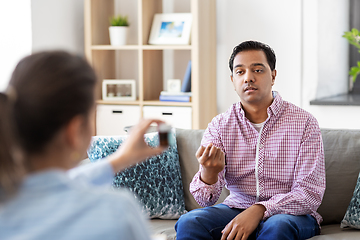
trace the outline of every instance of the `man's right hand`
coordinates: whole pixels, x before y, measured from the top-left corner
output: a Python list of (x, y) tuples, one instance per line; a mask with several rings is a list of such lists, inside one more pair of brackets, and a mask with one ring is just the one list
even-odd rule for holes
[(225, 155), (223, 151), (219, 148), (215, 147), (211, 142), (207, 147), (201, 146), (199, 148), (196, 153), (196, 156), (199, 162), (202, 166), (202, 169), (200, 175), (200, 179), (205, 183), (211, 185), (217, 182), (218, 180), (218, 173), (222, 171), (224, 169), (225, 163)]

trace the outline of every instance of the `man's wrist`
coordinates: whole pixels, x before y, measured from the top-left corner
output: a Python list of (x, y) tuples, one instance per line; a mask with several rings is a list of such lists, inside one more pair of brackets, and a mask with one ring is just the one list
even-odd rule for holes
[(256, 210), (259, 214), (259, 217), (261, 214), (261, 219), (263, 218), (266, 211), (266, 207), (264, 205), (260, 204), (254, 204), (252, 207), (256, 208)]
[(207, 172), (205, 169), (202, 169), (201, 173), (200, 171), (200, 180), (206, 184), (211, 185), (215, 184), (218, 180), (218, 174), (216, 173), (217, 174)]

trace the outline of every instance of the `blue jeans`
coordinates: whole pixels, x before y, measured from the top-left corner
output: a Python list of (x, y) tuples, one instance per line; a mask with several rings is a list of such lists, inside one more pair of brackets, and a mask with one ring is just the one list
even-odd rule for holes
[[(231, 220), (244, 210), (242, 209), (231, 208), (223, 204), (219, 204), (214, 206), (193, 210), (186, 214), (180, 217), (175, 226), (175, 230), (177, 231), (177, 240), (190, 239), (202, 240), (217, 239), (221, 239), (222, 234), (221, 232)], [(279, 214), (271, 217), (264, 221), (261, 221), (257, 228), (248, 239), (267, 240), (275, 239), (280, 240), (307, 239), (319, 234), (320, 231), (316, 219), (310, 215), (305, 215), (297, 216), (285, 214)]]

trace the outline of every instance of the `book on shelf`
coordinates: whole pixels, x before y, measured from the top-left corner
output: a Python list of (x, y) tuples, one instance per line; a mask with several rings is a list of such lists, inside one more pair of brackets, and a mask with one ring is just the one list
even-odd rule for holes
[(192, 93), (191, 90), (191, 59), (188, 63), (184, 76), (181, 88), (181, 92), (162, 91), (160, 94), (159, 100), (162, 101), (181, 102), (191, 102)]
[(181, 89), (181, 92), (191, 92), (191, 60), (189, 60), (184, 76)]
[(192, 96), (192, 92), (177, 92), (165, 91), (161, 91), (160, 95), (173, 96)]
[(191, 100), (191, 96), (187, 95), (160, 95), (159, 100), (162, 101), (180, 102), (190, 102)]

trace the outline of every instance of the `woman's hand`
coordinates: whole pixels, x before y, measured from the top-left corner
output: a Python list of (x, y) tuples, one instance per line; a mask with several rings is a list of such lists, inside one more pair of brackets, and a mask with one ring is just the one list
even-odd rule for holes
[(162, 153), (167, 147), (160, 147), (152, 148), (147, 145), (144, 140), (144, 135), (152, 123), (156, 123), (159, 124), (164, 122), (157, 120), (150, 119), (146, 119), (140, 121), (137, 125), (131, 128), (130, 133), (128, 137), (123, 144), (116, 152), (109, 156), (109, 160), (113, 168), (115, 173), (123, 170), (126, 168), (136, 164), (144, 160), (148, 157)]

